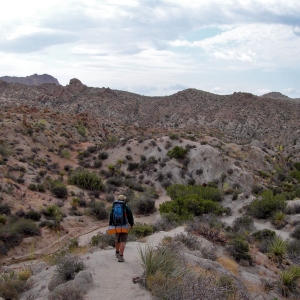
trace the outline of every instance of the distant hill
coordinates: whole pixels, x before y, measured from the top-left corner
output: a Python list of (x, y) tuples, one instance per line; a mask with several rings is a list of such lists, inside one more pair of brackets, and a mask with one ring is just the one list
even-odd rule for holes
[(52, 83), (57, 85), (61, 85), (60, 84), (57, 79), (50, 75), (46, 74), (41, 75), (35, 74), (32, 75), (24, 77), (6, 76), (0, 77), (0, 81), (1, 80), (12, 83), (17, 83), (24, 84), (30, 86), (34, 86), (43, 84), (48, 83)]
[(287, 96), (282, 94), (279, 92), (272, 92), (259, 96), (265, 98), (281, 99), (286, 99), (284, 100), (288, 99), (295, 100), (300, 100), (300, 98), (291, 98)]

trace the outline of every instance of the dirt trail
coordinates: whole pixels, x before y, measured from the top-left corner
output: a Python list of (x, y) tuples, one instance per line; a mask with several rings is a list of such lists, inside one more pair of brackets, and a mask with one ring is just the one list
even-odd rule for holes
[[(107, 226), (103, 227), (100, 227), (86, 234), (80, 236), (79, 239), (79, 246), (83, 246), (88, 244), (89, 243), (91, 238), (99, 233), (99, 232), (104, 233), (106, 232), (107, 228)], [(142, 223), (151, 224), (159, 214), (159, 213), (157, 210), (157, 212), (148, 216), (135, 216), (134, 221), (135, 219), (135, 223)], [(157, 209), (158, 209), (160, 204), (166, 201), (170, 201), (170, 197), (166, 196), (161, 196), (155, 201), (155, 205)]]

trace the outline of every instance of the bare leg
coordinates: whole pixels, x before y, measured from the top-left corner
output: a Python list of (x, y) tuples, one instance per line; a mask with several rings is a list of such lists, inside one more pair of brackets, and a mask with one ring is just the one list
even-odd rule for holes
[(119, 251), (120, 255), (123, 255), (125, 247), (125, 243), (123, 242), (122, 241), (119, 245)]
[(120, 243), (115, 243), (115, 247), (117, 253), (118, 252), (120, 251)]

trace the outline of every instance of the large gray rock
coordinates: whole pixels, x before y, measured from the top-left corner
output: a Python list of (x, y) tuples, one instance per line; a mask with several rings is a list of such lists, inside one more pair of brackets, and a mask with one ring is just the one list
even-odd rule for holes
[(66, 282), (67, 281), (65, 281), (59, 276), (55, 274), (54, 274), (49, 283), (48, 286), (49, 291), (53, 291), (56, 287)]
[(85, 294), (88, 290), (90, 288), (93, 286), (93, 279), (92, 274), (90, 271), (84, 270), (78, 273), (75, 278), (74, 281), (75, 286), (80, 288), (80, 291)]

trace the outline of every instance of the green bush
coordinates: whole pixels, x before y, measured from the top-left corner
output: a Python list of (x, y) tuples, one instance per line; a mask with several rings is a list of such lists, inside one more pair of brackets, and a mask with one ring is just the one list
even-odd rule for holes
[(252, 235), (255, 239), (259, 241), (270, 240), (274, 239), (276, 236), (276, 232), (272, 230), (266, 229), (261, 229), (263, 230), (259, 230), (253, 233)]
[(106, 152), (101, 152), (98, 156), (99, 159), (104, 160), (108, 158), (109, 154)]
[(39, 221), (41, 217), (41, 214), (38, 212), (33, 210), (29, 210), (25, 215), (24, 217), (27, 219), (30, 219), (34, 221)]
[(193, 219), (194, 216), (199, 216), (203, 214), (213, 213), (219, 215), (226, 211), (221, 205), (211, 200), (206, 200), (197, 195), (193, 194), (191, 195), (187, 195), (183, 197), (178, 197), (173, 200), (162, 203), (159, 208), (160, 213), (168, 213), (172, 212), (178, 215), (182, 220), (186, 220)]
[(240, 259), (246, 260), (250, 262), (252, 262), (252, 259), (250, 254), (249, 253), (249, 245), (247, 241), (244, 238), (240, 237), (236, 237), (228, 243), (228, 245), (226, 248), (230, 255), (238, 261), (242, 260)]
[(300, 171), (291, 171), (290, 174), (292, 177), (299, 181), (300, 181)]
[(63, 216), (61, 209), (56, 205), (51, 205), (47, 207), (43, 210), (43, 213), (47, 219), (55, 220), (58, 221), (62, 220)]
[(221, 201), (223, 195), (222, 191), (216, 188), (209, 187), (207, 186), (205, 187), (201, 185), (198, 185), (190, 186), (178, 184), (175, 184), (167, 188), (167, 195), (171, 197), (171, 199), (175, 199), (175, 198), (184, 196), (189, 195), (197, 195), (201, 197), (202, 199), (206, 200)]
[(237, 232), (245, 231), (245, 230), (250, 232), (254, 230), (254, 222), (252, 218), (248, 216), (242, 216), (244, 217), (240, 217), (234, 220), (233, 225), (233, 229), (236, 233)]
[(20, 218), (20, 219), (15, 222), (14, 222), (11, 224), (10, 225), (12, 229), (12, 231), (20, 234), (23, 236), (40, 236), (41, 234), (39, 227), (31, 220)]
[(104, 186), (103, 185), (102, 180), (96, 173), (83, 169), (79, 169), (70, 175), (69, 179), (69, 183), (77, 186), (84, 189), (91, 190), (100, 191), (102, 190)]
[(139, 168), (140, 164), (135, 162), (129, 162), (128, 165), (127, 170), (129, 171), (133, 171)]
[(62, 181), (58, 179), (54, 179), (54, 180), (49, 179), (48, 181), (50, 186), (50, 190), (53, 195), (58, 198), (66, 198), (68, 194), (68, 192), (66, 186)]
[(265, 190), (261, 195), (261, 199), (256, 199), (250, 203), (247, 209), (250, 214), (260, 219), (265, 219), (270, 217), (277, 211), (284, 211), (287, 205), (286, 199), (285, 195), (280, 194), (276, 195), (275, 196), (271, 190)]
[(180, 159), (184, 158), (186, 154), (188, 151), (189, 150), (179, 146), (175, 146), (171, 151), (170, 149), (167, 153), (167, 157), (168, 156), (171, 158)]
[(89, 211), (91, 215), (95, 216), (98, 220), (102, 220), (107, 219), (109, 214), (105, 207), (105, 204), (103, 202), (97, 201), (95, 201), (91, 203)]
[(115, 235), (111, 235), (102, 233), (101, 232), (94, 236), (92, 237), (90, 243), (91, 246), (98, 246), (103, 249), (104, 248), (109, 247), (107, 246), (115, 247)]
[(152, 226), (146, 224), (136, 223), (130, 231), (130, 234), (132, 234), (139, 238), (151, 235), (153, 232), (154, 231)]
[(8, 204), (0, 204), (0, 214), (3, 215), (1, 214), (9, 215), (11, 214), (11, 210)]

